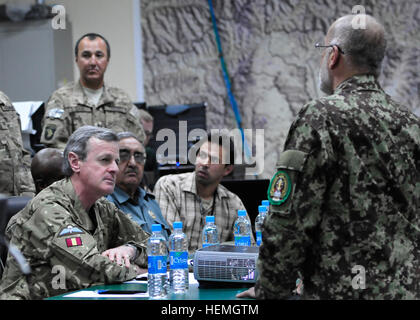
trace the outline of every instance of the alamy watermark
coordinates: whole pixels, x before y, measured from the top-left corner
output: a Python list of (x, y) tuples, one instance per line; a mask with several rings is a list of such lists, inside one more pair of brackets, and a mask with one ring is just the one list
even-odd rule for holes
[(354, 5), (352, 9), (352, 14), (356, 15), (355, 16), (352, 20), (352, 28), (355, 29), (366, 29), (366, 11), (363, 5)]
[(66, 28), (66, 11), (64, 6), (62, 5), (56, 5), (52, 6), (52, 13), (56, 15), (52, 18), (51, 25), (54, 30), (65, 30)]
[(364, 267), (365, 266), (358, 265), (354, 265), (351, 271), (353, 273), (351, 274), (356, 274), (352, 279), (352, 288), (356, 290), (361, 290), (366, 289), (366, 271)]
[(51, 285), (54, 290), (66, 290), (66, 270), (64, 266), (60, 265), (54, 265), (51, 271), (52, 274), (56, 275), (52, 278)]
[[(245, 175), (256, 175), (261, 174), (264, 170), (264, 129), (243, 129), (244, 137), (244, 142), (242, 138), (242, 132), (238, 129), (210, 129), (211, 138), (209, 142), (217, 144), (219, 137), (222, 137), (222, 146), (224, 151), (223, 155), (223, 159), (210, 160), (211, 164), (228, 164), (232, 163), (229, 156), (230, 150), (229, 138), (233, 140), (234, 146), (235, 158), (233, 164), (245, 164), (249, 166), (245, 168)], [(157, 149), (156, 154), (156, 158), (159, 163), (163, 165), (176, 163), (181, 164), (195, 164), (197, 160), (197, 153), (200, 148), (207, 140), (208, 134), (206, 130), (197, 128), (188, 132), (187, 121), (179, 121), (178, 134), (173, 130), (168, 128), (159, 130), (156, 135), (156, 141), (163, 142)], [(251, 149), (252, 141), (255, 147), (253, 153)]]

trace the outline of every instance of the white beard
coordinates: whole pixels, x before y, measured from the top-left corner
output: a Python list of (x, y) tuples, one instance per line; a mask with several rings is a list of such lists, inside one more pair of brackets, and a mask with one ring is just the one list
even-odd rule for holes
[(326, 54), (322, 59), (320, 69), (318, 75), (318, 82), (320, 90), (328, 95), (330, 95), (334, 93), (333, 87), (332, 80), (329, 74), (328, 69), (327, 63), (328, 59)]

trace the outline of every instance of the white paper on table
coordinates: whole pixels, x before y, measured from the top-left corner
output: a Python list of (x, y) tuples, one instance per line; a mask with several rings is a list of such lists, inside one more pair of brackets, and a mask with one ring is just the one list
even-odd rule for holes
[(99, 294), (96, 290), (90, 291), (86, 290), (88, 291), (80, 291), (69, 294), (64, 296), (66, 298), (130, 298), (128, 299), (139, 297), (137, 298), (144, 297), (149, 297), (149, 296), (148, 292), (144, 293), (126, 294)]
[[(149, 297), (148, 292), (144, 293), (126, 294), (100, 294), (95, 290), (90, 291), (86, 290), (80, 291), (68, 294), (63, 297), (70, 298), (128, 298), (145, 297)], [(147, 283), (147, 280), (138, 280), (134, 279), (129, 281), (124, 282), (124, 284), (143, 284)], [(199, 282), (195, 278), (193, 273), (189, 273), (189, 284), (196, 284)], [(137, 276), (136, 278), (147, 277), (147, 273)]]
[[(147, 278), (148, 275), (147, 272), (136, 277), (136, 279), (130, 280), (123, 283), (129, 284), (136, 283), (147, 283), (147, 280), (137, 280), (138, 278), (145, 277)], [(193, 273), (189, 273), (189, 284), (198, 284), (198, 282), (195, 278)], [(168, 274), (169, 276), (169, 273)]]

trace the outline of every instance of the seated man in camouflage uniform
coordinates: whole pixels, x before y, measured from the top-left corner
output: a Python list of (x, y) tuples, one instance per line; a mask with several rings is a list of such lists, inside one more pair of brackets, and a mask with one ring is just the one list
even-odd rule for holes
[(30, 155), (23, 147), (20, 119), (11, 102), (7, 96), (2, 92), (0, 92), (0, 193), (12, 196), (34, 196), (35, 188), (30, 172)]
[[(260, 276), (255, 287), (256, 297), (262, 299), (281, 299), (290, 297), (293, 289), (308, 299), (419, 299), (420, 265), (420, 207), (420, 121), (416, 116), (392, 100), (383, 90), (377, 80), (385, 53), (386, 44), (384, 27), (369, 15), (353, 16), (349, 15), (336, 20), (328, 31), (323, 43), (316, 45), (321, 51), (320, 87), (328, 96), (317, 99), (305, 105), (290, 128), (283, 152), (277, 164), (277, 172), (270, 183), (270, 213), (264, 222), (263, 239), (258, 262)], [(353, 28), (353, 19), (365, 19), (365, 28)], [(279, 199), (274, 197), (276, 181), (282, 181)]]
[(115, 184), (119, 158), (118, 138), (111, 130), (89, 126), (85, 126), (75, 131), (71, 136), (64, 152), (64, 173), (66, 178), (51, 185), (38, 194), (25, 209), (19, 212), (13, 222), (8, 224), (7, 233), (10, 243), (16, 246), (27, 260), (32, 270), (31, 274), (26, 276), (22, 273), (16, 260), (9, 253), (0, 285), (0, 299), (39, 299), (86, 287), (97, 284), (122, 282), (133, 278), (138, 274), (144, 272), (139, 267), (146, 267), (147, 263), (146, 244), (149, 234), (144, 231), (130, 218), (103, 197), (113, 192)]
[(54, 92), (47, 103), (43, 123), (43, 130), (40, 142), (49, 147), (54, 147), (63, 150), (70, 135), (78, 128), (85, 125), (90, 125), (108, 128), (115, 132), (130, 131), (136, 134), (142, 142), (145, 138), (144, 130), (140, 121), (137, 107), (133, 104), (127, 93), (121, 89), (104, 84), (104, 75), (110, 59), (110, 47), (108, 41), (99, 34), (91, 33), (82, 36), (77, 42), (75, 48), (75, 58), (80, 74), (79, 82), (70, 82)]

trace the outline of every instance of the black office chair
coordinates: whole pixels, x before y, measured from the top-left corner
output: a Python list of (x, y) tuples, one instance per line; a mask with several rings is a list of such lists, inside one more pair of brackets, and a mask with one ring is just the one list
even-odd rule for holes
[(8, 251), (6, 246), (4, 242), (4, 238), (6, 227), (11, 217), (23, 209), (26, 205), (32, 198), (27, 196), (10, 196), (0, 195), (0, 257), (1, 261), (0, 266), (0, 279), (3, 272), (3, 267), (6, 261)]

